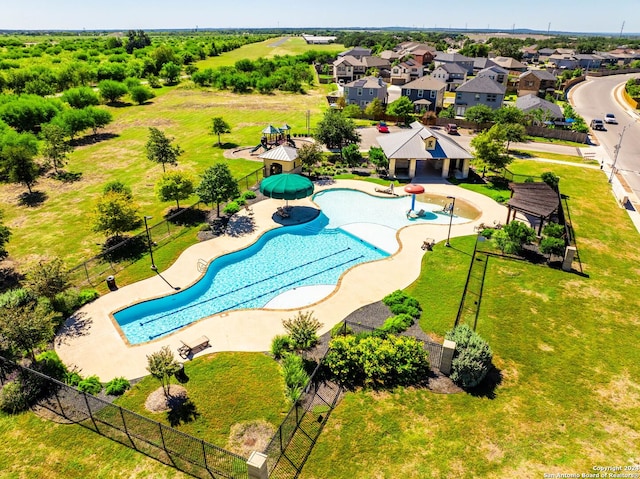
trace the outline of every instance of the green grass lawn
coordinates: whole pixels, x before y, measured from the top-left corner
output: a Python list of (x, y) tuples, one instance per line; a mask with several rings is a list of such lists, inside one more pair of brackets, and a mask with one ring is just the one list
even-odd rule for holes
[[(554, 164), (553, 171), (561, 177), (561, 191), (567, 195), (586, 277), (513, 260), (490, 258), (477, 331), (488, 340), (494, 352), (494, 362), (502, 378), (493, 396), (464, 394), (442, 395), (419, 389), (399, 389), (387, 392), (360, 391), (347, 394), (332, 416), (303, 471), (302, 478), (322, 478), (330, 467), (333, 478), (516, 477), (541, 477), (545, 473), (591, 472), (593, 465), (603, 462), (624, 465), (640, 461), (640, 365), (637, 285), (639, 253), (637, 233), (626, 214), (612, 199), (605, 177), (598, 172)], [(407, 291), (419, 299), (424, 309), (421, 327), (439, 338), (452, 327), (464, 285), (475, 237), (453, 239), (451, 249), (438, 245), (424, 257), (422, 275)], [(519, 160), (510, 167), (515, 173), (537, 176), (549, 166)]]

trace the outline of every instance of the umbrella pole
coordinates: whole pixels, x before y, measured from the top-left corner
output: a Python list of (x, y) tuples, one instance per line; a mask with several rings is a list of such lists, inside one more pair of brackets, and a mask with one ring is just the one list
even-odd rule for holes
[(414, 193), (412, 196), (411, 210), (415, 210), (415, 200), (416, 196)]

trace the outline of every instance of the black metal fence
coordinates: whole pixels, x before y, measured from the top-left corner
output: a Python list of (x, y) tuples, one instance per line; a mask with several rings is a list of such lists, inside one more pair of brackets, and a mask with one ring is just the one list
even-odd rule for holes
[(199, 478), (224, 478), (243, 479), (248, 478), (246, 459), (241, 456), (211, 444), (89, 394), (83, 392), (31, 369), (16, 364), (0, 356), (0, 382), (3, 386), (9, 380), (20, 380), (23, 385), (29, 385), (29, 396), (32, 402), (70, 423), (78, 424), (166, 464)]
[(299, 475), (331, 412), (335, 407), (342, 392), (342, 388), (337, 384), (322, 378), (322, 359), (313, 372), (298, 401), (293, 406), (277, 430), (274, 436), (263, 452), (267, 455), (267, 463), (270, 478), (279, 479), (294, 479)]
[(507, 181), (514, 182), (524, 182), (529, 181), (540, 180), (540, 176), (527, 175), (517, 174), (512, 172), (506, 168), (501, 169), (501, 174)]

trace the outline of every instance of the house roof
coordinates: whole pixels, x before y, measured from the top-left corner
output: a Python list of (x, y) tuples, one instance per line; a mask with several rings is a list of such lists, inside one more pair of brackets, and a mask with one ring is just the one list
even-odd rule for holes
[(363, 62), (355, 57), (351, 56), (343, 56), (345, 57), (340, 57), (335, 61), (332, 64), (336, 66), (339, 65), (343, 63), (353, 66), (365, 66)]
[(558, 119), (563, 118), (563, 110), (556, 104), (541, 98), (534, 94), (529, 94), (517, 98), (515, 105), (517, 108), (524, 112), (528, 112), (532, 110), (541, 109), (551, 114), (551, 118)]
[(452, 74), (466, 74), (467, 70), (459, 65), (455, 63), (445, 63), (440, 65), (436, 68), (436, 69), (440, 68), (446, 71), (447, 73)]
[(496, 94), (505, 95), (506, 87), (490, 78), (485, 76), (476, 76), (476, 77), (464, 83), (457, 88), (456, 91), (460, 92), (479, 93)]
[(367, 56), (362, 58), (362, 62), (365, 66), (369, 68), (374, 67), (390, 67), (390, 62), (389, 60), (374, 56)]
[(346, 84), (345, 87), (370, 88), (378, 88), (376, 89), (384, 88), (386, 91), (386, 85), (382, 82), (380, 78), (373, 76), (368, 76), (360, 79), (355, 80)]
[(491, 66), (496, 65), (491, 59), (484, 57), (476, 57), (472, 60), (474, 60), (474, 69), (484, 69)]
[(446, 83), (428, 76), (424, 76), (417, 79), (407, 83), (401, 87), (404, 89), (429, 90), (440, 90), (446, 88)]
[(437, 52), (435, 57), (437, 61), (452, 63), (461, 62), (473, 62), (474, 59), (463, 55), (458, 53), (451, 53)]
[[(472, 158), (471, 154), (455, 142), (452, 138), (430, 129), (417, 122), (413, 122), (410, 130), (393, 133), (376, 138), (381, 147), (388, 158), (405, 159), (443, 159), (447, 158), (456, 159), (461, 159)], [(436, 147), (432, 150), (426, 150), (424, 140), (433, 136), (436, 140)]]
[(493, 65), (483, 69), (478, 72), (477, 75), (478, 76), (485, 74), (489, 74), (492, 73), (505, 75), (509, 74), (507, 70), (497, 65)]
[(298, 149), (288, 146), (281, 145), (277, 147), (269, 150), (268, 150), (257, 157), (264, 159), (282, 161), (286, 161), (291, 162), (298, 158)]
[(529, 75), (533, 75), (537, 77), (538, 79), (543, 80), (547, 80), (554, 81), (556, 80), (556, 76), (552, 73), (546, 70), (530, 70), (525, 72), (523, 72), (520, 76), (519, 74), (519, 79), (521, 79)]
[(338, 54), (339, 57), (348, 56), (370, 56), (372, 52), (371, 53), (371, 49), (364, 48), (360, 47), (355, 47), (351, 49), (350, 49)]
[(527, 69), (526, 65), (511, 57), (505, 57), (499, 56), (492, 59), (492, 61), (500, 67), (513, 70), (514, 69), (518, 70), (519, 69)]
[(390, 50), (385, 50), (381, 52), (380, 53), (380, 57), (383, 59), (392, 60), (400, 58), (400, 54), (397, 52)]
[(538, 52), (541, 55), (546, 56), (551, 55), (556, 53), (557, 51), (556, 49), (548, 48), (541, 48), (543, 49), (539, 49)]

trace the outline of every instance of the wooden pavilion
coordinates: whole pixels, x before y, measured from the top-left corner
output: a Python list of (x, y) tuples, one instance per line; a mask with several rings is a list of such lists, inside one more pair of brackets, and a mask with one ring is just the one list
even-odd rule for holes
[(511, 197), (507, 203), (508, 213), (506, 222), (508, 225), (510, 221), (515, 218), (516, 213), (519, 212), (539, 219), (538, 232), (538, 236), (541, 235), (543, 224), (549, 222), (552, 216), (557, 215), (560, 205), (560, 200), (559, 193), (547, 184), (543, 182), (508, 183), (511, 191)]

